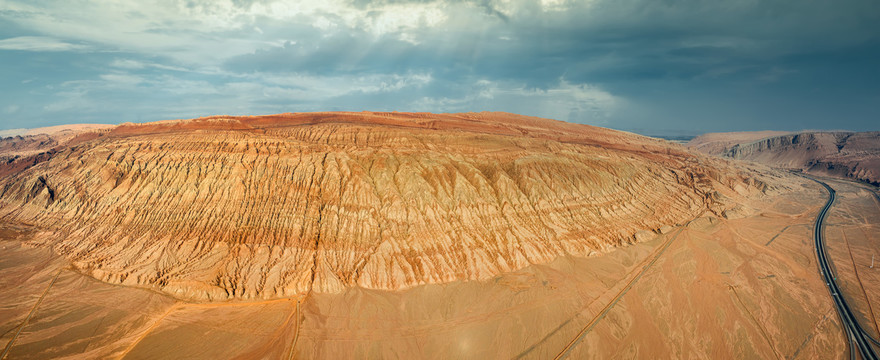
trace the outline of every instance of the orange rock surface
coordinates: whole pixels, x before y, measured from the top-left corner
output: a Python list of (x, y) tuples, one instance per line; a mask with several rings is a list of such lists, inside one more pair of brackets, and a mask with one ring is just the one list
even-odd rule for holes
[(587, 256), (637, 241), (670, 225), (682, 224), (705, 213), (728, 214), (737, 203), (731, 199), (768, 189), (764, 181), (722, 160), (697, 155), (680, 146), (624, 132), (504, 113), (430, 114), (364, 112), (287, 114), (253, 117), (219, 117), (124, 125), (71, 138), (47, 155), (0, 178), (0, 216), (6, 221), (36, 225), (45, 232), (31, 244), (53, 247), (81, 272), (107, 282), (154, 288), (179, 298), (200, 300), (263, 299), (291, 296), (306, 292), (337, 293), (350, 286), (390, 290), (461, 280), (481, 280), (567, 255)]

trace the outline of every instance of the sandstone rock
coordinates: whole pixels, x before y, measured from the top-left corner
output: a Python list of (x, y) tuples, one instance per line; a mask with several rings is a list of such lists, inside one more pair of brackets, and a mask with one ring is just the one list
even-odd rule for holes
[(709, 216), (704, 216), (695, 219), (691, 221), (687, 224), (687, 227), (692, 229), (703, 230), (708, 228), (714, 224), (718, 221), (716, 218)]
[(306, 292), (337, 292), (349, 286), (394, 290), (422, 284), (487, 278), (566, 255), (588, 256), (634, 241), (636, 233), (685, 223), (705, 213), (721, 214), (739, 193), (767, 187), (752, 173), (740, 172), (724, 160), (708, 158), (658, 140), (612, 130), (503, 113), (435, 114), (387, 113), (314, 113), (248, 117), (220, 117), (118, 126), (102, 134), (61, 147), (42, 162), (0, 178), (0, 215), (5, 220), (32, 224), (51, 232), (39, 245), (52, 246), (82, 272), (111, 283), (152, 287), (181, 298), (205, 300), (275, 298)]
[(815, 174), (851, 178), (880, 186), (880, 132), (808, 132), (781, 134), (774, 132), (746, 132), (744, 133), (717, 133), (703, 135), (692, 140), (687, 145), (692, 148), (708, 154), (757, 162), (776, 167), (799, 170)]
[(644, 230), (642, 230), (635, 233), (634, 237), (637, 242), (641, 242), (648, 241), (656, 237), (658, 235), (655, 233), (650, 231)]

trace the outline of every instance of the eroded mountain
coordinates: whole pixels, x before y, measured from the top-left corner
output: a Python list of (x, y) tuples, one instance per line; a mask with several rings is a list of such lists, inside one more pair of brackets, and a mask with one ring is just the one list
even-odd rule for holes
[(291, 113), (256, 117), (218, 117), (126, 125), (84, 134), (39, 159), (0, 178), (0, 214), (4, 221), (34, 225), (43, 232), (31, 245), (48, 246), (68, 258), (77, 270), (106, 282), (151, 287), (180, 298), (207, 300), (276, 298), (308, 292), (337, 292), (349, 286), (394, 290), (423, 284), (482, 279), (567, 255), (586, 256), (598, 254), (708, 213), (723, 216), (736, 207), (738, 197), (767, 190), (766, 182), (723, 160), (704, 156), (667, 142), (613, 130), (503, 113), (429, 114), (427, 113)]
[(852, 132), (836, 131), (834, 132), (806, 132), (788, 133), (768, 132), (720, 133), (702, 135), (690, 141), (687, 146), (708, 154), (753, 161), (776, 167), (800, 170), (813, 174), (849, 178), (866, 182), (875, 185), (880, 185), (880, 132)]

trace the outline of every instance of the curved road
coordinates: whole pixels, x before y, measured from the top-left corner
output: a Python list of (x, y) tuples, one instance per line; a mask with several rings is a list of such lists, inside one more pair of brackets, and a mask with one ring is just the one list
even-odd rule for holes
[(854, 358), (856, 348), (860, 354), (862, 359), (871, 360), (879, 359), (871, 343), (873, 341), (860, 325), (852, 310), (845, 300), (833, 274), (826, 251), (825, 246), (823, 230), (823, 223), (828, 212), (836, 198), (836, 191), (823, 182), (807, 177), (821, 185), (829, 192), (829, 198), (826, 204), (820, 211), (815, 223), (814, 232), (815, 245), (820, 271), (828, 287), (838, 313), (843, 324), (845, 333), (851, 346), (851, 358)]

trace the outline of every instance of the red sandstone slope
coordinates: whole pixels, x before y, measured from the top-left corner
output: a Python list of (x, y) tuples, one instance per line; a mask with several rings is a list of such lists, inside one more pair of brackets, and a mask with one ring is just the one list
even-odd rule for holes
[(719, 214), (734, 206), (738, 196), (765, 189), (764, 183), (722, 161), (704, 157), (665, 142), (613, 130), (504, 113), (437, 114), (418, 113), (309, 113), (250, 117), (222, 117), (121, 125), (103, 133), (73, 141), (38, 164), (0, 179), (0, 215), (4, 221), (36, 224), (46, 231), (40, 244), (53, 247), (83, 272), (109, 282), (153, 287), (176, 296), (194, 299), (273, 298), (311, 291), (334, 292), (353, 285), (378, 289), (399, 289), (421, 284), (485, 278), (565, 255), (589, 256), (635, 240), (643, 234), (665, 226), (684, 223), (708, 211)]

